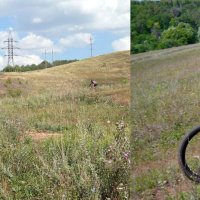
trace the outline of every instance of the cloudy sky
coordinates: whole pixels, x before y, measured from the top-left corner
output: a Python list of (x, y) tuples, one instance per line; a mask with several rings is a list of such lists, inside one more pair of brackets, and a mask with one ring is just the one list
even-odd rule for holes
[[(129, 37), (130, 33), (130, 0), (45, 0), (28, 0), (24, 1), (20, 0), (0, 0), (0, 48), (6, 47), (7, 43), (5, 42), (8, 38), (8, 33), (10, 29), (12, 32), (12, 36), (17, 42), (13, 44), (20, 49), (15, 49), (14, 54), (21, 55), (14, 58), (16, 64), (37, 64), (44, 60), (46, 50), (46, 57), (48, 61), (52, 62), (52, 50), (53, 52), (53, 60), (66, 59), (80, 59), (90, 57), (90, 36), (93, 40), (93, 54), (94, 56), (116, 51), (124, 50), (128, 50), (130, 45), (130, 41)], [(7, 63), (7, 57), (3, 56), (7, 54), (6, 49), (0, 49), (0, 68), (4, 67)]]

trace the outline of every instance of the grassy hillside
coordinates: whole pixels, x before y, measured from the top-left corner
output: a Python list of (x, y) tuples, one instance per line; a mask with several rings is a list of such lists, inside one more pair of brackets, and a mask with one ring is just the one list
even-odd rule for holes
[[(128, 196), (129, 166), (129, 127), (128, 123), (129, 113), (129, 52), (125, 51), (96, 57), (69, 64), (43, 70), (23, 73), (0, 73), (0, 159), (1, 163), (0, 170), (0, 199), (98, 199), (124, 199)], [(96, 89), (89, 88), (90, 80), (95, 79), (99, 84)]]
[(132, 56), (131, 80), (132, 84), (132, 108), (131, 106), (132, 116), (131, 120), (133, 130), (132, 147), (134, 152), (132, 158), (133, 162), (131, 174), (133, 180), (132, 189), (134, 195), (134, 199), (150, 199), (154, 200), (167, 199), (200, 199), (200, 187), (191, 182), (185, 178), (179, 168), (177, 158), (177, 150), (182, 136), (193, 127), (200, 124), (200, 120), (199, 116), (200, 110), (199, 104), (200, 100), (200, 45), (193, 45), (140, 54)]

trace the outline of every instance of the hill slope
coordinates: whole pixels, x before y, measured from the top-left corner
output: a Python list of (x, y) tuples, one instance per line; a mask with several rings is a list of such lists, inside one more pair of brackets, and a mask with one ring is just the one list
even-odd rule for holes
[(132, 118), (133, 130), (133, 150), (134, 148), (132, 176), (135, 182), (134, 192), (138, 199), (144, 198), (151, 199), (188, 199), (192, 198), (199, 199), (200, 192), (199, 188), (185, 178), (179, 168), (177, 158), (177, 150), (181, 139), (184, 134), (193, 127), (199, 124), (199, 116), (200, 110), (199, 106), (200, 88), (200, 44), (168, 49), (161, 51), (153, 51), (148, 53), (144, 53), (132, 56), (132, 69), (131, 73), (132, 91), (132, 113), (134, 113)]
[[(21, 73), (0, 73), (0, 159), (2, 163), (0, 173), (0, 199), (84, 199), (118, 199), (127, 198), (128, 194), (129, 173), (129, 139), (128, 141), (129, 131), (128, 123), (129, 115), (129, 51), (95, 57), (77, 62), (44, 70)], [(98, 86), (95, 90), (89, 87), (91, 78), (98, 81)], [(50, 137), (54, 137), (54, 139), (47, 139)]]
[[(13, 79), (14, 83), (17, 80), (26, 81), (30, 82), (31, 86), (32, 86), (28, 93), (32, 93), (33, 91), (38, 92), (39, 89), (56, 90), (62, 90), (62, 87), (76, 88), (81, 85), (85, 86), (89, 85), (91, 79), (95, 79), (99, 84), (98, 91), (101, 91), (106, 94), (116, 94), (124, 99), (127, 104), (129, 100), (129, 91), (128, 87), (129, 77), (129, 67), (130, 63), (128, 51), (124, 51), (96, 57), (91, 58), (87, 59), (77, 62), (37, 71), (22, 73), (0, 73), (0, 94), (6, 94), (6, 89), (5, 85), (9, 84), (10, 79)], [(16, 88), (19, 88), (19, 84), (16, 83)], [(6, 83), (6, 79), (9, 79)], [(23, 86), (22, 88), (23, 92)]]

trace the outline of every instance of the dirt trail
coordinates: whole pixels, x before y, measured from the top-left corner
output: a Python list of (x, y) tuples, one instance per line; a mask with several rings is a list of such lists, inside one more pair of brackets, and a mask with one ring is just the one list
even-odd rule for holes
[(178, 162), (176, 149), (174, 149), (169, 153), (168, 151), (167, 156), (166, 156), (159, 160), (154, 160), (135, 166), (132, 167), (131, 175), (132, 177), (133, 183), (134, 185), (134, 179), (139, 175), (145, 174), (149, 172), (151, 170), (160, 170), (167, 169), (165, 170), (171, 169), (178, 175), (169, 181), (167, 180), (162, 183), (158, 184), (157, 185), (157, 186), (151, 189), (141, 192), (135, 194), (132, 198), (137, 200), (142, 199), (162, 200), (169, 198), (169, 196), (174, 198), (178, 198), (178, 195), (182, 192), (190, 192), (194, 191), (195, 194), (195, 189), (197, 186), (195, 183), (189, 180), (185, 177), (181, 171), (177, 174)]
[(60, 133), (56, 133), (40, 132), (36, 132), (28, 131), (30, 132), (26, 132), (26, 136), (32, 137), (31, 138), (35, 141), (42, 141), (46, 139), (53, 138), (59, 138), (63, 136), (64, 135)]

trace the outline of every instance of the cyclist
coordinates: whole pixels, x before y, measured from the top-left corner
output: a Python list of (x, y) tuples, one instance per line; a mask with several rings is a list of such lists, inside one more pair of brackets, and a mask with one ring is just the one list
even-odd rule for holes
[(90, 85), (89, 86), (94, 88), (98, 85), (96, 81), (95, 80), (91, 80)]

